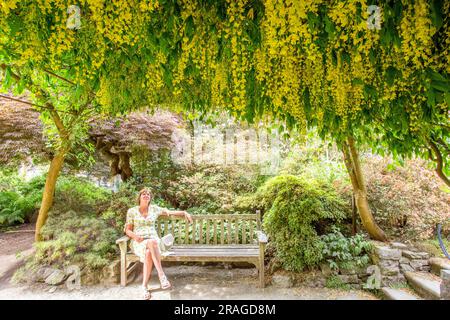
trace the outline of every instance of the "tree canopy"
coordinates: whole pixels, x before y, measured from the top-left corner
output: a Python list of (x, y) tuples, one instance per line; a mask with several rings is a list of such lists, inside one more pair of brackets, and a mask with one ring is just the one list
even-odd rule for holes
[[(309, 127), (317, 127), (322, 137), (329, 137), (345, 147), (350, 171), (358, 172), (359, 165), (352, 160), (357, 157), (355, 143), (368, 143), (378, 151), (385, 150), (396, 155), (409, 156), (416, 154), (436, 160), (438, 171), (447, 184), (449, 143), (450, 2), (438, 0), (367, 1), (363, 0), (329, 1), (222, 0), (218, 1), (124, 0), (112, 1), (82, 0), (74, 7), (66, 0), (38, 1), (7, 0), (0, 3), (0, 63), (2, 67), (4, 88), (20, 93), (25, 87), (33, 93), (35, 102), (58, 125), (55, 110), (79, 116), (86, 112), (124, 113), (137, 108), (159, 104), (203, 112), (226, 109), (235, 116), (250, 122), (266, 118), (282, 119), (287, 127), (302, 131)], [(63, 124), (83, 128), (84, 122), (72, 121), (70, 116), (61, 116)]]

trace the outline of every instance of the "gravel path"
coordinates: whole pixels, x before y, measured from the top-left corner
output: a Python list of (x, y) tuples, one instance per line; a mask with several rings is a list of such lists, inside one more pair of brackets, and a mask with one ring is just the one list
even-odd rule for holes
[[(152, 299), (157, 300), (170, 299), (174, 300), (197, 299), (225, 300), (232, 299), (253, 299), (258, 300), (262, 299), (301, 300), (373, 300), (378, 298), (368, 293), (360, 290), (345, 291), (332, 289), (303, 287), (285, 288), (277, 288), (270, 285), (263, 289), (257, 287), (258, 283), (256, 275), (256, 269), (234, 269), (226, 270), (219, 266), (210, 267), (204, 266), (171, 266), (164, 269), (173, 286), (171, 290), (160, 290), (155, 273), (149, 285), (152, 292)], [(76, 300), (128, 300), (141, 299), (142, 294), (140, 286), (141, 278), (137, 278), (133, 283), (124, 288), (117, 285), (101, 285), (86, 287), (77, 290), (69, 291), (64, 285), (57, 287), (49, 287), (42, 284), (30, 286), (19, 286), (9, 283), (0, 285), (0, 299), (15, 300), (15, 299)]]
[[(152, 299), (157, 300), (173, 299), (177, 300), (194, 299), (229, 300), (253, 299), (312, 300), (348, 299), (355, 300), (373, 300), (377, 298), (369, 293), (359, 290), (346, 291), (323, 288), (300, 287), (288, 288), (279, 288), (272, 286), (268, 286), (264, 289), (258, 288), (257, 270), (253, 268), (237, 268), (227, 269), (219, 265), (209, 265), (205, 266), (193, 265), (177, 265), (165, 267), (165, 271), (173, 286), (171, 290), (160, 290), (155, 271), (154, 269), (150, 285), (152, 292)], [(23, 264), (24, 257), (32, 253), (32, 245), (34, 238), (34, 233), (30, 232), (4, 233), (0, 234), (0, 300), (18, 300), (22, 299), (37, 300), (131, 300), (143, 298), (140, 284), (143, 276), (138, 277), (134, 282), (124, 288), (117, 285), (102, 285), (83, 287), (78, 290), (69, 291), (65, 285), (52, 287), (42, 284), (35, 284), (31, 286), (11, 284), (10, 280), (15, 271)], [(27, 224), (15, 230), (33, 230), (34, 226)]]

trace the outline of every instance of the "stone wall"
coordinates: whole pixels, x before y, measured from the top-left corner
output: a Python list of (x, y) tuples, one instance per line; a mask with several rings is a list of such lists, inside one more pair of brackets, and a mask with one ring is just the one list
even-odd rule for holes
[(371, 256), (372, 262), (380, 268), (381, 274), (381, 286), (388, 286), (393, 284), (405, 282), (404, 273), (408, 271), (430, 271), (429, 259), (430, 255), (426, 252), (420, 252), (415, 248), (402, 243), (396, 242), (386, 243), (374, 241), (373, 240), (374, 250)]

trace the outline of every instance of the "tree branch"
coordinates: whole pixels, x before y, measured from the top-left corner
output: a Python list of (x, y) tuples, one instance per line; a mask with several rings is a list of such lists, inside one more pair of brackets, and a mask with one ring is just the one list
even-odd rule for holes
[(54, 110), (58, 111), (58, 112), (71, 114), (75, 115), (77, 113), (66, 111), (58, 110), (44, 106), (39, 105), (19, 99), (10, 97), (5, 95), (0, 94), (0, 97), (6, 99), (18, 102), (32, 106), (43, 109)]
[(72, 85), (76, 85), (75, 83), (69, 80), (54, 73), (48, 70), (44, 69), (43, 71), (55, 77)]
[(436, 159), (433, 160), (437, 163), (437, 166), (435, 170), (438, 175), (446, 184), (446, 185), (450, 187), (450, 181), (443, 171), (443, 160), (442, 155), (439, 149), (435, 143), (430, 139), (427, 139), (428, 143), (436, 156)]

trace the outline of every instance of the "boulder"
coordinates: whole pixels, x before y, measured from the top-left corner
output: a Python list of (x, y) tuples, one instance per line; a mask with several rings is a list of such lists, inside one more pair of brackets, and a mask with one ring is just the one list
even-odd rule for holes
[(101, 277), (101, 282), (107, 284), (116, 284), (120, 283), (120, 259), (116, 259), (111, 263), (103, 269)]
[(51, 285), (59, 285), (63, 283), (67, 278), (68, 276), (63, 271), (56, 269), (45, 279), (45, 283)]
[(42, 267), (38, 269), (31, 275), (31, 281), (36, 282), (45, 282), (46, 278), (52, 274), (54, 272), (59, 270), (57, 269), (46, 267)]
[(293, 285), (293, 280), (291, 276), (287, 274), (281, 273), (275, 273), (272, 277), (272, 285), (277, 287), (288, 288), (292, 287)]

